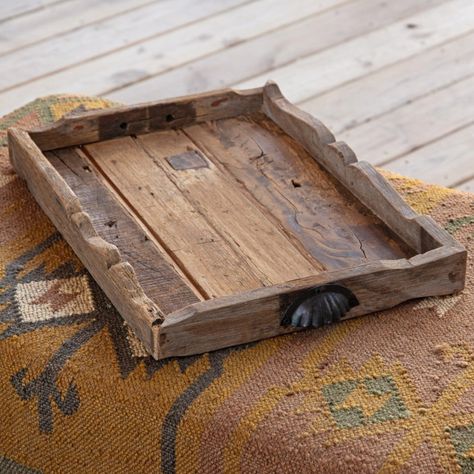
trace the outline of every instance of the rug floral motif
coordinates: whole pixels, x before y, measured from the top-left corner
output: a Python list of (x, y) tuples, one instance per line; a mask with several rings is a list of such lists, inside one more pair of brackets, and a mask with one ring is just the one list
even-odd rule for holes
[[(230, 472), (261, 473), (431, 472), (474, 473), (474, 329), (473, 262), (469, 259), (466, 289), (458, 295), (409, 302), (391, 310), (352, 320), (338, 325), (197, 356), (156, 361), (149, 356), (31, 196), (24, 181), (18, 178), (9, 164), (5, 130), (12, 125), (29, 127), (54, 121), (69, 112), (111, 106), (109, 101), (86, 97), (52, 96), (30, 104), (0, 119), (0, 472), (31, 473)], [(386, 173), (386, 177), (418, 212), (429, 214), (471, 251), (474, 243), (474, 196)]]

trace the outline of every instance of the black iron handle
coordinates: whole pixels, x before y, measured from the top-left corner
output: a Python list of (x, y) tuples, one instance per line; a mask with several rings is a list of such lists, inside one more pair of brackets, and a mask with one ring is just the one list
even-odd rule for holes
[(303, 292), (287, 307), (282, 318), (281, 325), (285, 326), (304, 327), (319, 327), (337, 322), (353, 307), (359, 304), (358, 300), (352, 292), (343, 286), (337, 285), (323, 285)]

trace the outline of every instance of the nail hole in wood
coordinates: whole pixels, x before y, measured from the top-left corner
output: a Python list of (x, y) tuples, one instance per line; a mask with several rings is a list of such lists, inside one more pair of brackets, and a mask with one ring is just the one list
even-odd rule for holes
[(175, 120), (175, 117), (171, 114), (167, 114), (166, 116), (166, 120), (167, 122), (171, 122), (171, 121)]
[(86, 166), (83, 166), (83, 169), (88, 172), (91, 172), (91, 170), (89, 166), (88, 165), (84, 165)]
[(119, 124), (120, 128), (124, 130), (127, 129), (128, 125), (128, 123), (127, 122), (123, 122)]
[(293, 179), (292, 178), (291, 182), (294, 188), (297, 188), (301, 187), (301, 183), (298, 182)]

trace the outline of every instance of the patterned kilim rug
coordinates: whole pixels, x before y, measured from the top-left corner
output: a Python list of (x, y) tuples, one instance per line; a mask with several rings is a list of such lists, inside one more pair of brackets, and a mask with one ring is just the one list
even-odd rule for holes
[[(59, 96), (38, 100), (0, 120), (0, 472), (95, 473), (201, 472), (289, 473), (402, 472), (474, 472), (474, 328), (473, 263), (469, 262), (467, 288), (461, 295), (410, 302), (395, 309), (334, 326), (198, 356), (158, 362), (144, 355), (139, 343), (32, 198), (23, 181), (17, 178), (9, 163), (5, 131), (10, 125), (31, 126), (55, 120), (71, 110), (106, 107), (111, 104), (100, 99)], [(390, 181), (417, 211), (429, 214), (468, 248), (474, 243), (474, 196), (388, 174)]]

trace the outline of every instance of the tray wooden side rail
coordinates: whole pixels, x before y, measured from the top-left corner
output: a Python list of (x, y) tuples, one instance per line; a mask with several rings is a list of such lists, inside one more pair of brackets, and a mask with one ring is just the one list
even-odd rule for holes
[(32, 194), (153, 357), (161, 358), (194, 354), (292, 332), (308, 326), (319, 326), (391, 307), (413, 298), (450, 294), (464, 289), (466, 250), (430, 218), (416, 214), (369, 163), (359, 162), (347, 144), (338, 141), (322, 123), (289, 103), (271, 81), (262, 88), (243, 91), (225, 90), (140, 105), (71, 115), (50, 126), (28, 131), (9, 129), (10, 158), (19, 176), (26, 180)]

